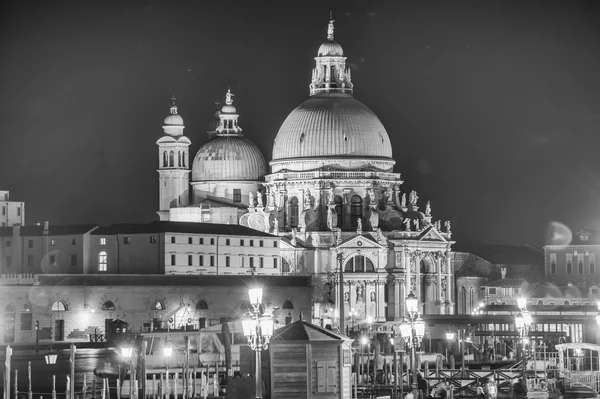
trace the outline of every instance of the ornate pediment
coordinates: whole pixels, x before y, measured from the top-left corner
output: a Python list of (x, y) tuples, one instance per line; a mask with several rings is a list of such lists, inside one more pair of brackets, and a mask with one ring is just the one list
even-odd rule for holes
[(434, 225), (430, 225), (429, 227), (425, 228), (419, 236), (417, 241), (428, 241), (441, 242), (446, 243), (447, 241), (440, 232), (436, 229)]
[(340, 243), (337, 248), (342, 249), (354, 248), (361, 249), (367, 249), (365, 248), (374, 249), (372, 248), (378, 249), (387, 248), (387, 246), (380, 243), (373, 237), (368, 233), (357, 235), (349, 238)]

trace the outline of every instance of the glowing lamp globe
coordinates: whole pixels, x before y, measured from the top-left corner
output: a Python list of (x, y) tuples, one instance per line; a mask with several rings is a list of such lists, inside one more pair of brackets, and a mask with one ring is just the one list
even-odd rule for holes
[(515, 326), (517, 329), (521, 329), (524, 328), (525, 319), (521, 313), (520, 313), (516, 316), (515, 317)]
[(526, 298), (522, 297), (519, 297), (517, 300), (518, 307), (521, 309), (527, 308), (526, 307)]
[(367, 345), (368, 341), (368, 338), (364, 336), (361, 339), (362, 346), (363, 345)]
[(163, 348), (163, 355), (167, 357), (170, 357), (172, 354), (172, 347), (168, 346), (167, 346)]
[(258, 306), (262, 303), (262, 299), (263, 289), (261, 288), (253, 288), (249, 289), (249, 296), (250, 302), (254, 307)]
[(455, 338), (455, 333), (451, 331), (447, 331), (449, 332), (446, 332), (446, 339), (449, 341), (453, 341)]
[(401, 336), (405, 339), (410, 338), (411, 334), (411, 326), (405, 318), (400, 324), (399, 327)]
[(407, 296), (405, 303), (406, 303), (406, 308), (410, 315), (417, 313), (418, 305), (418, 300), (414, 295), (412, 292)]
[(418, 317), (414, 323), (415, 333), (418, 339), (420, 340), (424, 337), (425, 333), (425, 323), (421, 317)]
[(256, 319), (249, 314), (245, 314), (247, 315), (242, 318), (242, 324), (244, 335), (244, 336), (249, 337), (256, 335), (256, 329), (257, 325), (256, 323)]
[(45, 357), (46, 364), (51, 365), (52, 365), (56, 364), (58, 355), (56, 352), (49, 352), (51, 353), (47, 353), (44, 357)]
[(130, 358), (132, 355), (132, 351), (133, 351), (131, 347), (122, 347), (121, 349), (121, 353), (123, 357), (128, 358)]
[(259, 320), (260, 329), (263, 336), (268, 337), (272, 336), (273, 334), (274, 327), (274, 323), (273, 319), (269, 316), (261, 316)]

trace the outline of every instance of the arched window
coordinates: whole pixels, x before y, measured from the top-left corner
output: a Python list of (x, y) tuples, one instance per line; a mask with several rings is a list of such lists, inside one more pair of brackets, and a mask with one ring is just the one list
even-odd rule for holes
[(475, 297), (474, 296), (474, 290), (472, 286), (469, 291), (469, 311), (472, 311), (474, 308)]
[(282, 258), (282, 272), (290, 272), (290, 266), (288, 261), (284, 258)]
[(172, 151), (170, 151), (169, 156), (169, 165), (170, 167), (174, 167), (174, 152)]
[(543, 300), (538, 300), (537, 305), (544, 305)]
[(342, 212), (343, 199), (339, 196), (335, 196), (335, 211), (337, 215), (337, 227), (340, 228), (342, 227), (342, 217), (343, 219)]
[(178, 151), (178, 167), (181, 167), (182, 165), (182, 156), (181, 151)]
[(467, 312), (466, 302), (467, 303), (466, 291), (465, 287), (461, 287), (460, 292), (460, 308), (461, 314), (466, 314)]
[(62, 301), (57, 301), (53, 303), (51, 309), (53, 311), (66, 311), (67, 309), (67, 308), (66, 304)]
[(115, 310), (115, 306), (113, 302), (109, 300), (109, 301), (104, 302), (102, 306), (102, 310), (104, 311), (108, 311)]
[(163, 162), (162, 166), (165, 167), (169, 166), (168, 165), (168, 158), (167, 153), (165, 150), (163, 153)]
[(362, 218), (362, 199), (359, 195), (354, 195), (351, 199), (351, 226), (353, 227), (357, 227), (358, 225), (358, 220)]
[(208, 306), (206, 301), (202, 300), (199, 300), (196, 306), (197, 311), (198, 310), (208, 310)]
[(567, 300), (565, 300), (563, 304), (563, 305), (567, 306), (570, 305), (569, 301)]
[(159, 300), (154, 301), (153, 310), (163, 310), (165, 309), (164, 304)]
[(584, 272), (584, 265), (583, 260), (580, 259), (578, 263), (578, 270), (579, 274), (583, 274)]
[(345, 272), (374, 272), (374, 266), (371, 260), (366, 257), (361, 255), (357, 255), (349, 259), (346, 264), (344, 268)]
[(98, 255), (98, 271), (107, 271), (107, 254), (105, 251), (101, 251)]
[(293, 303), (289, 300), (287, 300), (283, 303), (282, 308), (283, 309), (294, 309)]
[(294, 228), (298, 226), (299, 212), (298, 204), (298, 200), (297, 197), (292, 197), (290, 200), (290, 227)]
[(186, 167), (186, 164), (187, 152), (183, 152), (182, 159), (183, 168), (184, 167)]
[(31, 307), (32, 306), (28, 304), (24, 304), (23, 308), (23, 312), (30, 313), (32, 311)]

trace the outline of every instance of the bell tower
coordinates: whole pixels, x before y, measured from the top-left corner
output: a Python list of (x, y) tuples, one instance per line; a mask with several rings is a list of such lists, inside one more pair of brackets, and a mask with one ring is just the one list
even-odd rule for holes
[(159, 197), (159, 208), (158, 213), (160, 220), (169, 220), (169, 208), (189, 206), (189, 146), (191, 143), (187, 137), (183, 135), (184, 126), (182, 117), (178, 113), (176, 102), (173, 96), (169, 115), (165, 118), (163, 127), (164, 135), (157, 141), (158, 149)]

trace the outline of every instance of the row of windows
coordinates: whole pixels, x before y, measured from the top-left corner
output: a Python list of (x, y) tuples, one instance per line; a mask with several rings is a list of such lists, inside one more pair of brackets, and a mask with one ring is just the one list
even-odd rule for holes
[[(361, 197), (357, 195), (353, 195), (350, 200), (350, 217), (351, 227), (358, 227), (358, 220), (362, 218), (362, 209), (363, 201)], [(298, 227), (299, 203), (298, 198), (294, 196), (289, 199), (289, 223), (291, 228)], [(337, 215), (337, 227), (342, 227), (342, 214), (343, 201), (340, 196), (335, 196), (334, 200), (335, 204), (335, 211)], [(285, 215), (283, 219), (287, 219)]]
[[(196, 266), (194, 263), (194, 255), (188, 255), (188, 266)], [(204, 255), (199, 255), (198, 262), (198, 266), (205, 266)], [(172, 253), (171, 258), (171, 265), (176, 267), (177, 263), (176, 255)], [(209, 266), (215, 266), (215, 259), (214, 255), (209, 255)], [(255, 257), (249, 257), (248, 266), (251, 267), (255, 267)], [(263, 257), (259, 257), (258, 268), (264, 268), (265, 263)], [(230, 267), (231, 263), (230, 256), (225, 256), (225, 267)], [(278, 268), (278, 259), (273, 257), (273, 268)], [(241, 267), (246, 267), (246, 258), (242, 256), (241, 261)]]
[[(21, 216), (22, 209), (20, 208), (22, 207), (17, 207), (17, 216)], [(2, 206), (2, 215), (5, 216), (6, 214), (6, 206)]]
[[(98, 256), (98, 271), (104, 272), (108, 270), (108, 259), (106, 251), (101, 251)], [(198, 260), (198, 266), (205, 266), (205, 255), (199, 255)], [(194, 255), (188, 255), (188, 266), (195, 266), (194, 261)], [(208, 266), (215, 266), (215, 256), (210, 254), (209, 258), (209, 262)], [(175, 254), (171, 254), (171, 266), (177, 266), (176, 256)], [(225, 256), (225, 267), (230, 267), (231, 265), (230, 256)], [(264, 258), (259, 256), (259, 263), (257, 267), (264, 268)], [(249, 257), (249, 267), (255, 267), (254, 257)], [(278, 259), (273, 257), (273, 268), (278, 268)], [(241, 262), (241, 267), (245, 267), (245, 257), (242, 257)]]
[[(34, 240), (30, 239), (29, 241), (28, 239), (27, 247), (30, 248), (34, 248)], [(12, 244), (11, 240), (6, 240), (5, 243), (5, 247), (10, 247), (13, 245)], [(72, 238), (71, 241), (71, 245), (77, 245), (77, 240), (76, 238)], [(51, 247), (52, 246), (55, 246), (56, 242), (54, 239), (51, 239), (49, 243)]]
[[(557, 275), (557, 268), (556, 261), (552, 260), (550, 267), (550, 274)], [(585, 274), (584, 261), (580, 260), (577, 268), (578, 274)], [(573, 274), (573, 265), (571, 261), (568, 261), (566, 265), (566, 274)], [(588, 271), (589, 274), (595, 274), (595, 263), (592, 261), (590, 261)]]
[[(131, 244), (131, 237), (123, 237), (123, 244)], [(101, 246), (106, 246), (106, 238), (102, 236), (99, 240)], [(149, 237), (150, 243), (156, 243), (158, 237), (154, 236)], [(205, 243), (204, 237), (200, 237), (198, 240), (198, 245), (204, 245)], [(255, 246), (255, 240), (251, 239), (247, 241), (250, 247)], [(178, 242), (175, 235), (170, 238), (170, 242), (174, 244)], [(258, 247), (264, 247), (264, 240), (258, 240)], [(188, 237), (187, 242), (189, 244), (194, 244), (193, 237)], [(225, 239), (225, 245), (227, 246), (231, 245), (231, 239)], [(215, 245), (215, 238), (209, 238), (210, 245)], [(240, 239), (239, 244), (241, 246), (245, 246), (245, 239)], [(278, 247), (277, 241), (273, 241), (273, 247)], [(8, 241), (6, 246), (10, 246), (10, 241)]]
[[(28, 255), (27, 258), (27, 266), (30, 267), (34, 267), (34, 256), (32, 255)], [(5, 267), (12, 267), (12, 257), (10, 256), (6, 256), (5, 259)], [(72, 266), (77, 266), (77, 255), (71, 255), (71, 259), (70, 264)], [(53, 265), (56, 261), (56, 256), (54, 255), (50, 255), (49, 258), (49, 263)]]
[[(163, 153), (163, 158), (162, 167), (175, 167), (175, 155), (174, 151), (170, 151), (168, 154), (165, 150)], [(177, 154), (177, 166), (180, 167), (186, 167), (186, 153), (184, 152), (178, 151)]]

